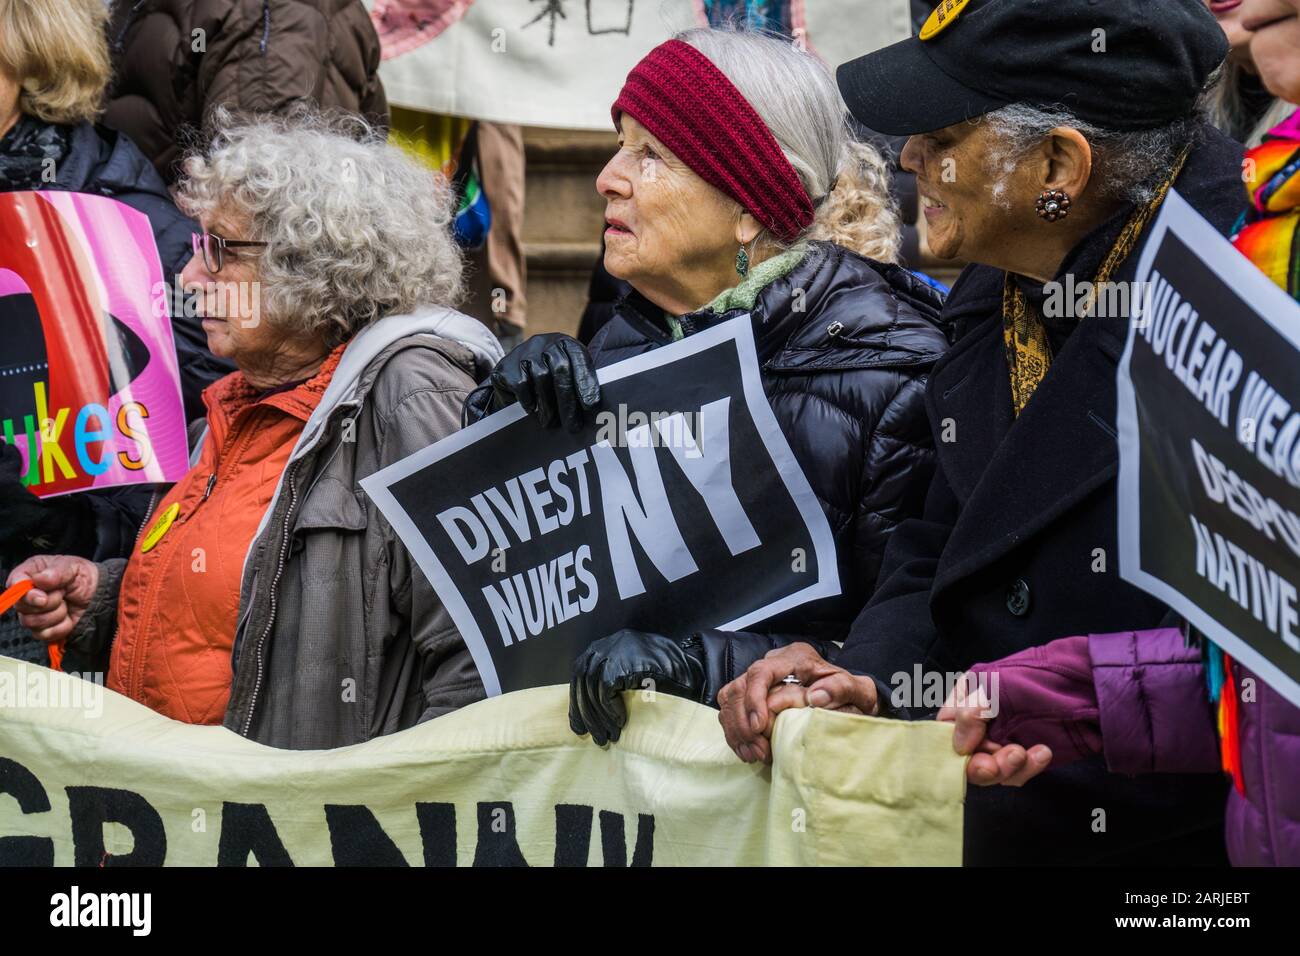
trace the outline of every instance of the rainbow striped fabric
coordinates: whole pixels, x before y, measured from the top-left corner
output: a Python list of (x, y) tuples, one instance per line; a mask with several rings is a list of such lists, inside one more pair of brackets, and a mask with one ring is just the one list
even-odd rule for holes
[(1300, 226), (1300, 111), (1270, 130), (1261, 144), (1246, 153), (1244, 170), (1249, 206), (1236, 226), (1232, 240), (1237, 249), (1249, 258), (1271, 279), (1294, 297), (1300, 296), (1300, 246), (1297, 242), (1297, 231)]
[[(1269, 131), (1260, 145), (1246, 152), (1243, 170), (1249, 206), (1236, 225), (1232, 239), (1234, 246), (1274, 282), (1295, 298), (1300, 298), (1300, 247), (1297, 243), (1297, 230), (1300, 225), (1300, 113), (1296, 112)], [(1231, 658), (1208, 639), (1205, 643), (1207, 680), (1211, 699), (1216, 703), (1223, 769), (1230, 774), (1237, 791), (1244, 795), (1238, 714), (1238, 688)]]

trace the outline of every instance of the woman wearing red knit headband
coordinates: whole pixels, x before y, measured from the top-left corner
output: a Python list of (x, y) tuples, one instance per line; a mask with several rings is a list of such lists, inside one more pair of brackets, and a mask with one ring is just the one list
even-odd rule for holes
[[(948, 346), (938, 315), (942, 299), (905, 270), (813, 238), (828, 226), (817, 218), (850, 152), (844, 111), (831, 74), (819, 60), (784, 40), (756, 33), (692, 30), (658, 47), (633, 69), (611, 111), (621, 146), (596, 180), (606, 203), (605, 268), (634, 287), (586, 351), (575, 339), (560, 335), (535, 336), (506, 357), (468, 404), (469, 418), (519, 400), (543, 424), (577, 425), (600, 401), (594, 369), (748, 313), (752, 318), (764, 386), (770, 403), (835, 532), (842, 594), (764, 623), (761, 633), (652, 634), (624, 631), (594, 643), (575, 663), (570, 720), (574, 730), (601, 744), (616, 738), (625, 719), (620, 692), (652, 676), (660, 690), (714, 705), (717, 691), (768, 650), (796, 640), (840, 640), (873, 588), (887, 536), (898, 522), (919, 512), (934, 463), (923, 399), (924, 374)], [(898, 222), (886, 205), (882, 224), (896, 232)]]

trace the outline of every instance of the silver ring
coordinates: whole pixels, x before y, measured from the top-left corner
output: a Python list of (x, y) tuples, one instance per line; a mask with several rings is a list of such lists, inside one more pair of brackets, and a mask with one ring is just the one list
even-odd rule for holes
[(801, 685), (801, 682), (797, 676), (790, 674), (781, 680), (781, 684), (792, 685)]

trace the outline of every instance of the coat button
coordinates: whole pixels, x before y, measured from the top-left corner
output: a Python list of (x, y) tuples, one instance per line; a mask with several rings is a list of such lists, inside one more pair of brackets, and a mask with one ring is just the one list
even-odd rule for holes
[(1023, 579), (1017, 579), (1009, 588), (1007, 592), (1006, 605), (1011, 614), (1018, 617), (1027, 615), (1030, 605), (1030, 591), (1027, 582)]

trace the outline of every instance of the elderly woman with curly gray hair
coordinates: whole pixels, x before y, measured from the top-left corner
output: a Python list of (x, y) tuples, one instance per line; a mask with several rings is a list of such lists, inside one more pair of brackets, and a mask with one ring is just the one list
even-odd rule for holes
[(223, 725), (263, 744), (304, 750), (343, 746), (409, 727), (485, 695), (468, 650), (433, 590), (359, 484), (360, 479), (457, 430), (463, 399), (502, 353), (487, 328), (451, 308), (461, 293), (462, 262), (449, 232), (452, 209), (449, 187), (354, 119), (345, 129), (302, 115), (224, 126), (206, 155), (189, 158), (178, 201), (202, 223), (182, 278), (214, 353), (238, 367), (206, 390), (207, 425), (196, 439), (192, 470), (158, 501), (130, 558), (98, 563), (67, 555), (32, 557), (10, 576), (35, 582), (19, 606), (21, 620), (40, 640), (64, 642), (68, 668), (107, 671), (107, 686), (179, 721)]

